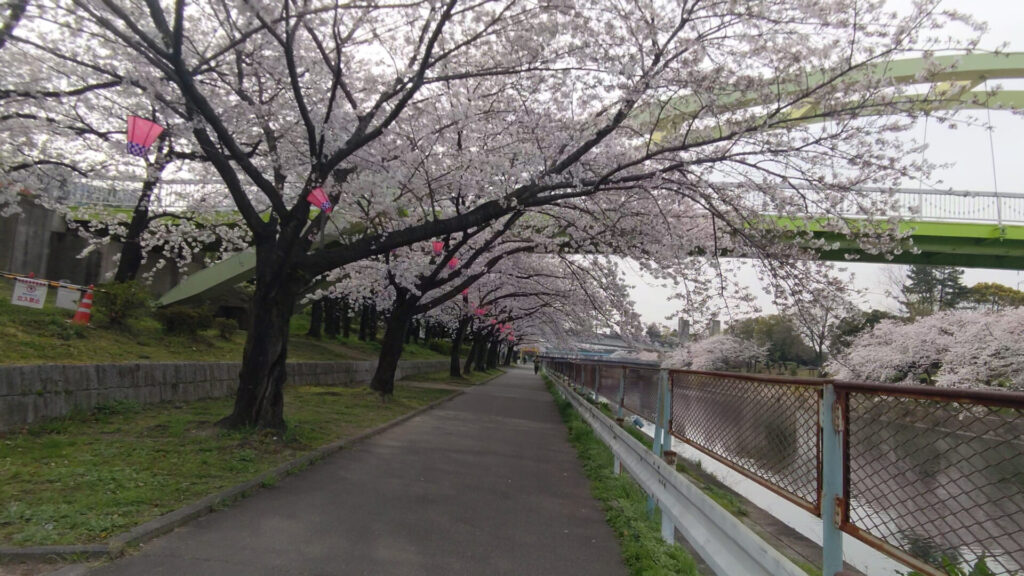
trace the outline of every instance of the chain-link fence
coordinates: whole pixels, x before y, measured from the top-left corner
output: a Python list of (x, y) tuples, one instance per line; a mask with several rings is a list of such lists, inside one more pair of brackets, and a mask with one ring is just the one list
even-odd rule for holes
[[(842, 434), (842, 493), (838, 523), (840, 529), (924, 574), (944, 575), (951, 565), (971, 574), (1024, 575), (1024, 394), (998, 391), (958, 390), (691, 371), (669, 371), (671, 414), (667, 427), (677, 439), (820, 516), (823, 471), (822, 434)], [(618, 406), (619, 378), (623, 378), (622, 407), (650, 421), (658, 421), (658, 367), (576, 360), (548, 360), (548, 369), (562, 373)], [(821, 400), (825, 387), (835, 389), (836, 415), (825, 429), (820, 426)]]
[(771, 489), (789, 500), (814, 513), (819, 511), (819, 478), (820, 446), (818, 428), (820, 393), (818, 388), (811, 385), (793, 385), (761, 380), (743, 375), (725, 376), (693, 372), (672, 372), (672, 416), (670, 427), (672, 434), (679, 439)]
[(1024, 569), (1024, 403), (1017, 394), (987, 394), (970, 391), (937, 391), (926, 388), (882, 387), (835, 384), (840, 405), (845, 405), (847, 489), (843, 529), (913, 565), (941, 566), (946, 563), (973, 568), (982, 561), (993, 574), (1020, 574)]

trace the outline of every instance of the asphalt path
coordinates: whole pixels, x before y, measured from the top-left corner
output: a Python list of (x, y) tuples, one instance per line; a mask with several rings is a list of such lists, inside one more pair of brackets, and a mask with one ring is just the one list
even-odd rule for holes
[(532, 370), (516, 369), (457, 398), (350, 448), (233, 506), (200, 519), (143, 546), (138, 552), (90, 572), (94, 576), (133, 575), (304, 575), (491, 576), (626, 575), (619, 546), (590, 490), (550, 396)]

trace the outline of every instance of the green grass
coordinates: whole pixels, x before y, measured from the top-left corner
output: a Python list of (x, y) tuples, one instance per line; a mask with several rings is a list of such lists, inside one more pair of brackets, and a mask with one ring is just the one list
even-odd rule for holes
[(470, 386), (489, 379), (504, 372), (500, 367), (499, 369), (482, 371), (475, 371), (468, 374), (464, 374), (458, 378), (452, 378), (447, 370), (421, 374), (408, 378), (414, 382), (435, 383), (441, 383)]
[(287, 391), (285, 414), (290, 427), (283, 437), (266, 432), (220, 430), (212, 424), (230, 411), (232, 398), (199, 401), (185, 405), (161, 404), (143, 407), (127, 401), (100, 406), (91, 414), (76, 414), (0, 438), (0, 544), (21, 546), (95, 543), (220, 490), (252, 478), (318, 446), (360, 433), (448, 395), (451, 391), (400, 386), (392, 401), (383, 404), (374, 392), (366, 388), (292, 387)]
[(544, 378), (554, 398), (560, 414), (568, 429), (570, 442), (575, 448), (591, 485), (591, 493), (602, 504), (607, 520), (621, 543), (624, 560), (631, 574), (637, 576), (696, 576), (698, 572), (695, 561), (681, 546), (665, 544), (660, 535), (660, 520), (647, 516), (646, 507), (647, 497), (643, 490), (625, 474), (617, 476), (612, 473), (613, 457), (611, 451), (601, 442), (568, 401), (558, 396), (549, 380)]
[(686, 476), (700, 489), (720, 506), (737, 518), (742, 518), (748, 516), (748, 511), (742, 501), (732, 491), (709, 474), (701, 472), (699, 462), (692, 462), (677, 456), (676, 470)]
[[(147, 362), (174, 361), (241, 361), (246, 333), (240, 330), (229, 340), (222, 339), (215, 330), (204, 331), (197, 339), (162, 334), (161, 326), (152, 317), (135, 320), (126, 328), (106, 328), (96, 322), (90, 327), (71, 326), (68, 322), (74, 312), (54, 307), (56, 289), (49, 289), (46, 307), (41, 310), (12, 305), (9, 298), (14, 281), (0, 278), (0, 339), (4, 344), (0, 349), (0, 364)], [(359, 341), (353, 332), (349, 339), (310, 338), (305, 336), (310, 320), (307, 310), (292, 317), (289, 359), (295, 361), (338, 361), (375, 359), (380, 351), (380, 343)], [(403, 352), (402, 359), (434, 359), (445, 358), (424, 345), (408, 344)]]

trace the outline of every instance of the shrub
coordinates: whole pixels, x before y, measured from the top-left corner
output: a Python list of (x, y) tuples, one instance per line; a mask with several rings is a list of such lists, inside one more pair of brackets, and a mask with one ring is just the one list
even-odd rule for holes
[(213, 327), (218, 333), (220, 337), (226, 340), (230, 340), (237, 331), (239, 326), (235, 320), (227, 318), (216, 318), (213, 322)]
[(120, 283), (112, 283), (99, 286), (99, 290), (94, 293), (95, 312), (102, 322), (109, 326), (120, 327), (126, 326), (129, 321), (142, 316), (151, 308), (151, 295), (146, 287), (134, 281)]
[[(449, 356), (451, 353), (452, 344), (450, 340), (444, 340), (432, 339), (427, 344), (428, 349), (443, 355)], [(463, 350), (465, 350), (466, 346), (463, 346)]]
[(212, 311), (205, 307), (199, 307), (176, 305), (159, 309), (156, 313), (156, 317), (163, 327), (165, 334), (196, 337), (200, 331), (211, 328), (214, 320)]

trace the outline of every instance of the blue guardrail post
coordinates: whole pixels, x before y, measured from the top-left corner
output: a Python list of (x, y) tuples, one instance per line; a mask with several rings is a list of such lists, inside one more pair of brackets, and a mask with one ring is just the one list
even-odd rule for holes
[(838, 405), (834, 385), (826, 382), (823, 387), (820, 427), (822, 431), (822, 479), (821, 514), (823, 529), (822, 545), (823, 549), (823, 576), (833, 576), (843, 569), (843, 548), (842, 533), (839, 527), (843, 493), (843, 463), (842, 412)]

